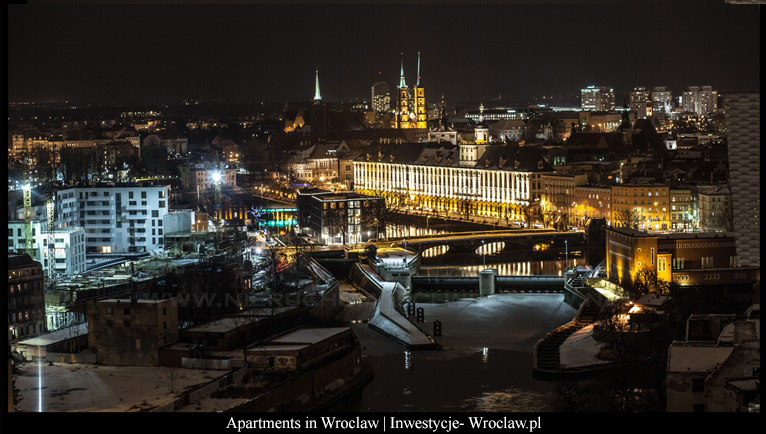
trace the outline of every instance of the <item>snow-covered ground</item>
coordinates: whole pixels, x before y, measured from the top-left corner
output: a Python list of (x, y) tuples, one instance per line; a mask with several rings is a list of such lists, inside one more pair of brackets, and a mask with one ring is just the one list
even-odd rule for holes
[(579, 368), (608, 363), (609, 362), (598, 358), (597, 356), (605, 344), (598, 342), (593, 339), (593, 333), (594, 325), (592, 324), (577, 331), (571, 335), (564, 341), (560, 347), (560, 364), (568, 368)]
[[(119, 412), (150, 408), (168, 403), (176, 398), (176, 394), (191, 386), (209, 382), (222, 375), (223, 371), (209, 371), (193, 369), (175, 368), (175, 393), (169, 392), (171, 369), (160, 367), (128, 367), (97, 365), (56, 363), (52, 366), (45, 364), (41, 367), (42, 377), (42, 410), (46, 412), (85, 411), (110, 411)], [(20, 374), (14, 377), (22, 398), (18, 405), (20, 411), (38, 412), (38, 366), (32, 362), (20, 366)]]

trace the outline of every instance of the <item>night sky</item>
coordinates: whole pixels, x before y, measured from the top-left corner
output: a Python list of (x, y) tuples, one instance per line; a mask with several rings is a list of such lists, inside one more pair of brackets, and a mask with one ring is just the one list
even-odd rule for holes
[(223, 6), (194, 5), (174, 6), (9, 6), (9, 101), (121, 103), (134, 102), (175, 102), (185, 99), (232, 99), (260, 101), (305, 101), (313, 97), (314, 69), (319, 68), (322, 95), (327, 102), (369, 98), (371, 84), (380, 78), (393, 86), (398, 83), (400, 52), (404, 51), (407, 84), (414, 84), (417, 52), (422, 51), (422, 78), (429, 102), (437, 102), (442, 92), (451, 101), (492, 98), (502, 94), (504, 100), (549, 96), (576, 98), (580, 87), (592, 84), (614, 86), (621, 105), (622, 95), (635, 85), (667, 85), (677, 93), (689, 85), (711, 85), (721, 91), (759, 91), (759, 6), (730, 5), (705, 0), (699, 5), (652, 3), (569, 5), (385, 5), (369, 6), (245, 5)]

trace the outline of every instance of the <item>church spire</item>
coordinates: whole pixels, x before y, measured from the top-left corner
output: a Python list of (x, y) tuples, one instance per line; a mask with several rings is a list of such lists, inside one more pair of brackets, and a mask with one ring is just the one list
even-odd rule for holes
[(318, 70), (316, 70), (315, 87), (315, 92), (314, 101), (318, 102), (322, 99), (320, 91), (318, 75)]
[(399, 54), (401, 54), (401, 60), (400, 79), (399, 88), (407, 88), (404, 75), (403, 58), (403, 52)]
[(420, 87), (420, 52), (418, 52), (417, 74), (416, 88)]

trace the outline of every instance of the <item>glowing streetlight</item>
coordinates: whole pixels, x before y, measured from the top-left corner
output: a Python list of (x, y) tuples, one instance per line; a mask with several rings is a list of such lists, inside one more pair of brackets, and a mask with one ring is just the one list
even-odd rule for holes
[(214, 183), (220, 183), (222, 178), (220, 171), (214, 171), (212, 174), (212, 179)]

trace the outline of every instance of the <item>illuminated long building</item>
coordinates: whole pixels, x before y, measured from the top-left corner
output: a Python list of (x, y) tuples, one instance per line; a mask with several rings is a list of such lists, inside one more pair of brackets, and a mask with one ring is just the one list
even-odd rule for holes
[(543, 174), (554, 172), (553, 168), (542, 157), (537, 149), (500, 144), (494, 145), (476, 143), (456, 145), (446, 142), (436, 143), (395, 143), (381, 144), (376, 150), (374, 144), (353, 163), (355, 190), (367, 194), (385, 197), (389, 206), (419, 208), (428, 211), (457, 213), (464, 216), (470, 215), (521, 221), (526, 221), (531, 207), (539, 206)]

